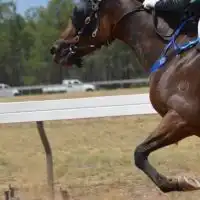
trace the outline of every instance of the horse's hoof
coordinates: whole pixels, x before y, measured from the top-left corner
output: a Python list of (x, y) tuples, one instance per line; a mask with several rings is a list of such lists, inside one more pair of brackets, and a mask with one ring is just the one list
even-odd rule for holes
[(178, 180), (178, 184), (181, 191), (188, 191), (199, 190), (200, 188), (200, 181), (194, 178), (186, 177), (184, 176), (177, 179)]
[(162, 192), (167, 193), (167, 192), (178, 191), (189, 191), (200, 190), (200, 181), (194, 178), (187, 177), (183, 176), (184, 177), (172, 178), (167, 178), (161, 179), (159, 184), (158, 186)]

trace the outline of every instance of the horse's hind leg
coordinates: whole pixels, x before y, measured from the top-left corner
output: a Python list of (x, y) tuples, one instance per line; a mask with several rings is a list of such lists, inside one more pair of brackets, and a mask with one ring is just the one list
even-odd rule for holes
[(134, 154), (135, 162), (136, 166), (140, 169), (164, 192), (177, 191), (184, 191), (191, 190), (200, 189), (200, 182), (194, 179), (190, 179), (186, 177), (175, 178), (168, 178), (157, 172), (155, 168), (149, 163), (148, 158), (149, 154), (154, 151), (160, 148), (176, 143), (182, 139), (191, 136), (187, 122), (183, 119), (174, 111), (170, 111), (162, 118), (161, 122), (154, 132), (141, 144), (137, 147)]

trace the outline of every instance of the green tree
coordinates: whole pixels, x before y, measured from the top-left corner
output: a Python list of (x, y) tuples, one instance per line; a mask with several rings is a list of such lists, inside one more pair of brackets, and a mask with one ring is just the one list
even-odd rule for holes
[(126, 79), (144, 76), (144, 72), (133, 55), (129, 47), (121, 42), (117, 41), (108, 47), (104, 47), (90, 55), (84, 58), (84, 67), (80, 69), (74, 66), (70, 69), (62, 68), (53, 62), (50, 53), (51, 46), (59, 37), (61, 33), (66, 27), (74, 6), (73, 1), (69, 0), (65, 1), (61, 0), (50, 0), (46, 8), (40, 7), (31, 8), (27, 10), (24, 16), (16, 13), (16, 7), (13, 3), (13, 1), (6, 1), (0, 0), (0, 26), (1, 30), (0, 35), (0, 42), (1, 46), (0, 51), (0, 81), (13, 85), (24, 85), (48, 83), (59, 83), (61, 76), (61, 69), (62, 69), (64, 78), (80, 78), (87, 81), (91, 81), (121, 79)]

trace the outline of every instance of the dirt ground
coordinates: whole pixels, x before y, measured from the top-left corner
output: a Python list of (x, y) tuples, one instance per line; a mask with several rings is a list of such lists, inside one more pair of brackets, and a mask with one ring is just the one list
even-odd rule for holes
[[(149, 116), (135, 116), (97, 119), (48, 122), (45, 123), (46, 129), (53, 151), (54, 161), (55, 183), (56, 191), (61, 186), (69, 192), (71, 199), (78, 200), (153, 200), (157, 199), (162, 200), (199, 200), (200, 191), (183, 193), (174, 192), (166, 195), (160, 192), (150, 180), (139, 170), (134, 166), (133, 157), (133, 153), (136, 146), (141, 143), (156, 126), (159, 123), (160, 117), (156, 115)], [(26, 123), (22, 124), (15, 124), (1, 125), (0, 156), (0, 186), (1, 196), (9, 184), (20, 188), (20, 197), (23, 199), (47, 199), (46, 192), (46, 168), (45, 157), (42, 145), (34, 123)], [(174, 176), (183, 174), (196, 175), (200, 174), (199, 160), (200, 154), (200, 141), (195, 136), (182, 141), (177, 145), (170, 146), (156, 152), (150, 156), (151, 163), (162, 173), (166, 175)], [(60, 199), (58, 192), (55, 198)]]

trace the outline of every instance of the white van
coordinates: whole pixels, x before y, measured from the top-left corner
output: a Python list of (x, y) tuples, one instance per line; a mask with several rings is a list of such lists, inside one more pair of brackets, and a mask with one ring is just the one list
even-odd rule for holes
[(89, 84), (85, 84), (77, 79), (71, 79), (67, 80), (63, 80), (62, 83), (63, 84), (58, 85), (60, 84), (46, 86), (42, 88), (42, 92), (45, 93), (50, 93), (67, 92), (65, 93), (70, 92), (85, 92), (92, 91), (96, 90), (96, 89), (95, 85)]
[(96, 89), (95, 85), (91, 84), (86, 84), (77, 79), (71, 79), (67, 80), (63, 80), (62, 83), (62, 84), (67, 86), (67, 92), (79, 91), (81, 92), (88, 91), (92, 91), (96, 90)]

